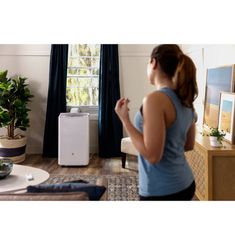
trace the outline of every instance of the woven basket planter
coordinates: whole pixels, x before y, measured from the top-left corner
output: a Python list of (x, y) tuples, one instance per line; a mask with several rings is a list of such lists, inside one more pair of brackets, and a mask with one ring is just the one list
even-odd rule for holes
[(21, 138), (15, 139), (0, 138), (0, 159), (4, 158), (8, 158), (12, 160), (15, 163), (19, 163), (24, 161), (25, 159), (26, 140), (26, 138), (25, 136), (21, 136)]

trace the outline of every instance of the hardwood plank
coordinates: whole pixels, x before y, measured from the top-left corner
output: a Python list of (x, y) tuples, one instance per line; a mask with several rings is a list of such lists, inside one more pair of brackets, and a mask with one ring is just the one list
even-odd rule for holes
[(137, 175), (138, 169), (137, 158), (131, 156), (127, 157), (127, 163), (125, 169), (122, 168), (121, 158), (106, 158), (108, 159), (101, 158), (97, 155), (91, 155), (90, 161), (87, 166), (75, 166), (71, 167), (58, 165), (58, 158), (45, 158), (40, 155), (27, 155), (25, 161), (21, 163), (23, 165), (35, 167), (42, 169), (52, 174), (69, 174), (92, 175), (105, 175), (114, 174)]

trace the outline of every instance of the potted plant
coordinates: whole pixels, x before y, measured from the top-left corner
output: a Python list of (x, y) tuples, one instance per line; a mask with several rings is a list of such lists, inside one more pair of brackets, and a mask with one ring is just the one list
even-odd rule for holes
[(19, 134), (15, 134), (15, 130), (18, 129), (25, 131), (29, 126), (29, 121), (28, 112), (30, 111), (27, 107), (28, 103), (33, 96), (30, 91), (25, 82), (27, 78), (18, 77), (14, 78), (7, 78), (8, 71), (7, 70), (3, 71), (0, 71), (0, 128), (7, 128), (7, 135), (0, 136), (0, 158), (9, 158), (15, 163), (21, 162), (25, 160), (26, 136)]
[(222, 145), (222, 141), (224, 137), (226, 134), (222, 129), (220, 132), (218, 128), (212, 128), (214, 127), (210, 128), (209, 139), (210, 137), (210, 143), (212, 147), (221, 147)]

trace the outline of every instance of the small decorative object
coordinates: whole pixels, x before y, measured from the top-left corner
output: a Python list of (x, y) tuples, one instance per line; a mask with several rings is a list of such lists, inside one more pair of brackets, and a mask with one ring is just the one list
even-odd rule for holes
[(219, 122), (218, 129), (222, 131), (222, 130), (226, 132), (226, 134), (224, 138), (227, 141), (232, 144), (234, 143), (234, 137), (235, 137), (234, 133), (235, 119), (234, 121), (235, 111), (235, 93), (229, 93), (221, 92), (220, 101), (219, 120)]
[(7, 70), (5, 71), (0, 71), (0, 128), (7, 128), (7, 135), (0, 136), (0, 159), (5, 158), (10, 158), (14, 163), (18, 163), (24, 161), (25, 159), (26, 137), (20, 133), (21, 134), (15, 134), (15, 129), (19, 129), (25, 131), (29, 126), (29, 121), (28, 112), (30, 111), (27, 107), (28, 103), (33, 96), (30, 91), (27, 84), (25, 83), (26, 79), (21, 77), (11, 78), (7, 78)]
[(223, 131), (219, 131), (219, 129), (217, 128), (212, 128), (214, 127), (210, 128), (209, 139), (210, 137), (210, 143), (212, 147), (221, 147), (223, 146), (222, 141), (224, 137), (227, 134)]
[(11, 159), (0, 159), (0, 179), (3, 179), (7, 177), (11, 172), (13, 167), (13, 163)]
[(235, 66), (234, 64), (226, 66), (213, 68), (207, 68), (206, 86), (204, 112), (203, 122), (204, 126), (208, 125), (209, 129), (210, 127), (214, 127), (214, 128), (218, 127), (219, 110), (220, 100), (220, 92), (234, 92), (235, 78)]

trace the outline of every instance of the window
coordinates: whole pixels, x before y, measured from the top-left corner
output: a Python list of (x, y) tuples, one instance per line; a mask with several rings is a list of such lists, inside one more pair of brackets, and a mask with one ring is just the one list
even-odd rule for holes
[(67, 77), (67, 89), (66, 93), (67, 105), (69, 107), (92, 108), (98, 108), (98, 93), (99, 73), (100, 51), (100, 45), (94, 44), (93, 45), (87, 44), (74, 44), (69, 46), (68, 64)]

